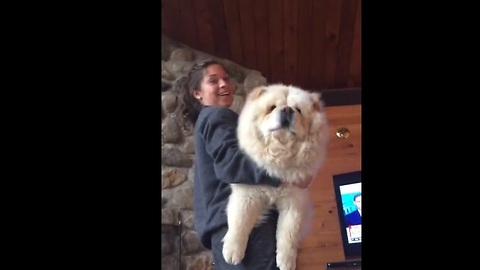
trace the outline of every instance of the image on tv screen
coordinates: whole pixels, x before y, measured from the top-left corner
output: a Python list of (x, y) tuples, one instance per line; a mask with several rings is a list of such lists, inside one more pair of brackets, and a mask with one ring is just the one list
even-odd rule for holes
[(348, 243), (361, 243), (361, 228), (362, 224), (361, 207), (361, 183), (353, 183), (349, 184), (343, 185), (339, 187), (341, 196), (344, 218), (345, 229), (347, 233)]

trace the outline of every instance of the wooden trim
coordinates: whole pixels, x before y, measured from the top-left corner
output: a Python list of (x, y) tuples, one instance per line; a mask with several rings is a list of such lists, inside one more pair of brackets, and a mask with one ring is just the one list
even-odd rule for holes
[(331, 89), (318, 91), (322, 94), (322, 99), (325, 103), (325, 107), (336, 106), (353, 105), (357, 105), (361, 104), (361, 88), (346, 88), (342, 89)]

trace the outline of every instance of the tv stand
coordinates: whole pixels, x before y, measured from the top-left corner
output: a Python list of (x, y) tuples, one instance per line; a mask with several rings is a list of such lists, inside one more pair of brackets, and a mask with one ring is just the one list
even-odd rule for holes
[(326, 270), (361, 270), (361, 259), (351, 259), (353, 260), (349, 260), (334, 262), (328, 262), (327, 265)]

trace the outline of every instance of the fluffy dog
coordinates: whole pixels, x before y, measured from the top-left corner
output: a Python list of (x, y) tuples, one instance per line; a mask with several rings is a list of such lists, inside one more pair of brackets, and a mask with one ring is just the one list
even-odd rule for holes
[(286, 185), (277, 188), (268, 186), (260, 185), (231, 184), (232, 191), (226, 210), (229, 230), (224, 238), (223, 255), (226, 261), (231, 264), (238, 264), (243, 259), (249, 235), (254, 226), (262, 222), (262, 218), (270, 208), (275, 207), (279, 210), (279, 216), (276, 235), (277, 243), (276, 258), (278, 267), (282, 270), (294, 270), (296, 266), (297, 249), (301, 238), (302, 228), (307, 217), (309, 201), (308, 190), (300, 188), (289, 184), (310, 177), (315, 177), (325, 158), (328, 139), (328, 124), (319, 93), (312, 93), (297, 87), (278, 84), (265, 86), (257, 87), (248, 94), (245, 105), (240, 113), (237, 132), (240, 148), (260, 167), (273, 176), (280, 178)]

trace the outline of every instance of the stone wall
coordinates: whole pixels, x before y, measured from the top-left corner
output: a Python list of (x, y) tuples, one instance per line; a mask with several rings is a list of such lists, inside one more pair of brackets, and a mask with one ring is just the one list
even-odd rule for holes
[(161, 72), (162, 83), (161, 88), (161, 106), (162, 110), (161, 135), (161, 194), (162, 198), (161, 229), (162, 235), (161, 246), (162, 270), (201, 270), (212, 269), (212, 259), (211, 252), (207, 250), (201, 245), (193, 223), (193, 183), (194, 145), (192, 125), (185, 119), (181, 100), (178, 94), (177, 82), (185, 76), (196, 61), (206, 58), (212, 58), (224, 64), (235, 86), (235, 98), (231, 109), (237, 112), (241, 110), (244, 103), (246, 93), (253, 88), (266, 83), (266, 79), (257, 71), (240, 66), (226, 59), (222, 59), (193, 49), (162, 35), (161, 61), (162, 65)]

